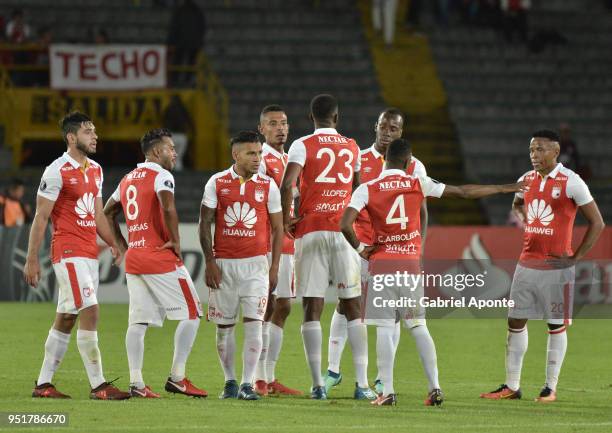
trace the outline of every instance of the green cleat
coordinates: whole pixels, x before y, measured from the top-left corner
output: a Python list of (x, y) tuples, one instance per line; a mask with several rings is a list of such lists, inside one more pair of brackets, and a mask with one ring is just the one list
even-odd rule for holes
[(330, 370), (328, 370), (324, 378), (324, 385), (325, 393), (328, 394), (332, 388), (340, 384), (342, 380), (342, 374), (333, 372)]
[(359, 387), (357, 383), (355, 384), (354, 399), (359, 400), (376, 400), (377, 398), (377, 394), (372, 390), (368, 387), (364, 387), (364, 388)]

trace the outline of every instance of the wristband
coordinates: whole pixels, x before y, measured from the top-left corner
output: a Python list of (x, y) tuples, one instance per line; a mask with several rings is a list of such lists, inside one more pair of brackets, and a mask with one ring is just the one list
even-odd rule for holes
[(361, 242), (360, 243), (356, 249), (355, 247), (356, 252), (360, 254), (360, 253), (364, 251), (364, 250), (367, 245), (365, 243)]

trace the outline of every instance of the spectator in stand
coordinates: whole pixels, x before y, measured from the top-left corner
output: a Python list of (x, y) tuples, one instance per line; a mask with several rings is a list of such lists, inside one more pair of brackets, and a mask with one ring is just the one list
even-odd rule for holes
[[(168, 33), (167, 44), (175, 50), (172, 59), (173, 65), (184, 66), (194, 66), (196, 61), (197, 55), (204, 45), (204, 39), (206, 31), (206, 20), (203, 12), (193, 0), (181, 0), (173, 10)], [(185, 73), (178, 73), (174, 79), (174, 85), (182, 84), (185, 85), (192, 84), (190, 78), (194, 78), (192, 73), (187, 72)]]
[(182, 102), (179, 94), (174, 94), (171, 98), (170, 102), (164, 113), (163, 121), (164, 127), (170, 130), (172, 134), (172, 138), (175, 145), (175, 151), (177, 155), (176, 162), (174, 169), (177, 171), (182, 171), (184, 167), (183, 164), (183, 157), (187, 150), (188, 146), (188, 136), (194, 134), (194, 124), (188, 111)]
[(519, 39), (526, 44), (528, 40), (528, 27), (527, 18), (528, 12), (531, 7), (531, 0), (501, 0), (500, 5), (503, 15), (503, 30), (505, 39), (509, 42), (513, 42), (514, 35), (518, 33)]
[[(37, 66), (49, 66), (49, 47), (53, 39), (53, 30), (48, 26), (41, 26), (38, 31), (38, 37), (37, 41), (38, 47), (32, 54), (32, 63)], [(43, 70), (36, 70), (31, 72), (31, 85), (47, 87), (49, 84), (49, 72), (47, 68)]]
[(395, 32), (395, 26), (397, 7), (397, 0), (372, 0), (372, 22), (374, 30), (378, 32), (382, 32), (385, 45), (387, 49), (391, 48), (393, 44)]
[(11, 43), (20, 44), (26, 42), (30, 38), (31, 34), (31, 29), (29, 25), (25, 22), (24, 13), (23, 9), (16, 9), (12, 11), (11, 19), (6, 26), (6, 36), (7, 42)]
[(566, 123), (561, 123), (559, 127), (559, 135), (560, 153), (558, 159), (564, 166), (578, 173), (582, 176), (580, 162), (579, 156), (576, 143), (572, 137), (570, 126)]
[(20, 226), (31, 221), (31, 207), (23, 202), (23, 198), (25, 193), (25, 189), (24, 182), (20, 179), (14, 178), (4, 193), (0, 194), (0, 226), (11, 227)]

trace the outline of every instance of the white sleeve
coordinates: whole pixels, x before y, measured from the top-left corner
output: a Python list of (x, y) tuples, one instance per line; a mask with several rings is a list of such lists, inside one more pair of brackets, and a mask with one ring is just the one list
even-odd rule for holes
[(120, 192), (120, 188), (121, 184), (120, 183), (112, 194), (111, 197), (115, 202), (119, 202), (121, 201)]
[(213, 209), (217, 207), (217, 202), (216, 181), (217, 177), (213, 175), (208, 181), (205, 187), (202, 201), (202, 205)]
[(578, 174), (569, 177), (566, 187), (566, 191), (567, 197), (571, 199), (575, 202), (577, 206), (582, 206), (587, 204), (594, 200), (586, 184)]
[(369, 192), (367, 184), (362, 184), (354, 191), (352, 195), (351, 200), (348, 206), (353, 208), (358, 211), (360, 211), (368, 204), (369, 196)]
[(102, 198), (103, 197), (102, 193), (103, 189), (103, 184), (104, 180), (103, 171), (101, 167), (100, 168), (100, 177), (99, 190), (97, 196), (98, 198)]
[(155, 179), (154, 185), (154, 189), (157, 195), (162, 191), (168, 191), (174, 194), (174, 190), (175, 186), (174, 179), (171, 173), (165, 170), (158, 172), (158, 173)]
[[(520, 199), (524, 199), (524, 193), (522, 192), (516, 192), (515, 195), (515, 197)], [(523, 181), (527, 173), (529, 173), (529, 171), (518, 178), (517, 182), (519, 182)]]
[(268, 198), (268, 202), (267, 206), (269, 214), (277, 213), (282, 211), (280, 191), (278, 187), (274, 181), (270, 179), (270, 184)]
[(422, 192), (425, 197), (435, 197), (440, 198), (443, 193), (445, 188), (445, 184), (439, 182), (427, 176), (423, 177), (418, 178), (421, 185)]
[(45, 169), (45, 170), (42, 176), (40, 185), (37, 194), (42, 197), (52, 201), (56, 201), (59, 195), (62, 188), (63, 183), (61, 174), (59, 170), (54, 167), (50, 166)]
[(420, 160), (416, 159), (415, 158), (415, 163), (414, 176), (419, 177), (427, 177), (427, 174), (426, 169), (424, 165)]
[(292, 144), (289, 150), (288, 155), (288, 163), (294, 162), (298, 164), (303, 167), (304, 167), (306, 159), (306, 151), (304, 143), (300, 140), (295, 140)]
[(259, 168), (258, 173), (266, 175), (267, 173), (267, 168), (264, 157), (262, 159)]
[(361, 151), (357, 145), (357, 151), (358, 149), (357, 156), (354, 166), (354, 172), (356, 173), (361, 171)]

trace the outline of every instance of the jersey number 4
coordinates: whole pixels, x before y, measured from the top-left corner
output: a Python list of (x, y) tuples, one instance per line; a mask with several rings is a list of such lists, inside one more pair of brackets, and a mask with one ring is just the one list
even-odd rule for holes
[[(320, 148), (316, 155), (316, 159), (322, 159), (323, 155), (327, 155), (329, 157), (329, 161), (327, 165), (315, 180), (316, 183), (336, 183), (336, 178), (328, 176), (336, 161), (336, 155), (332, 149), (328, 148)], [(337, 172), (337, 176), (340, 181), (346, 184), (350, 183), (352, 181), (353, 173), (352, 160), (353, 162), (353, 153), (347, 149), (343, 149), (338, 153), (338, 157), (341, 157), (345, 155), (349, 158), (343, 163), (347, 170), (347, 175), (341, 172)]]
[[(409, 219), (406, 215), (405, 206), (404, 195), (399, 195), (394, 201), (386, 218), (386, 224), (400, 224), (401, 230), (406, 230)], [(399, 213), (399, 216), (395, 217), (395, 213)]]

